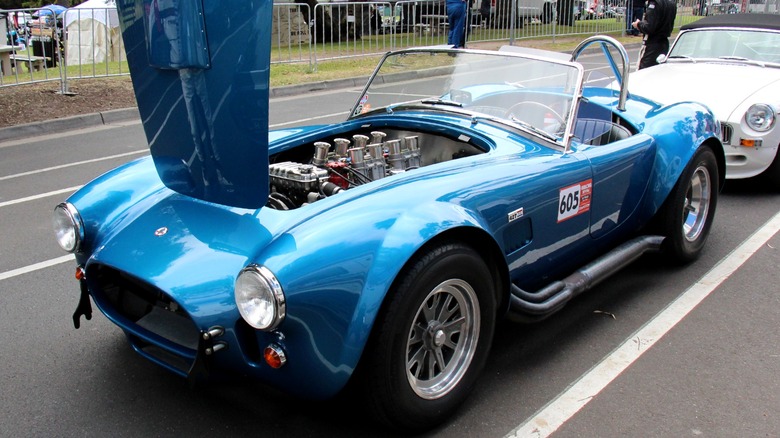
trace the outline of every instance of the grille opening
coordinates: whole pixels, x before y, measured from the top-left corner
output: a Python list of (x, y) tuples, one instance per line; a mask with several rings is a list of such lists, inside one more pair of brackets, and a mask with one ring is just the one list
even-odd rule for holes
[(102, 308), (109, 313), (114, 313), (128, 320), (135, 325), (159, 336), (179, 346), (195, 351), (198, 345), (199, 337), (199, 332), (189, 316), (172, 298), (158, 289), (136, 278), (104, 265), (100, 265), (89, 270), (88, 276), (93, 282), (93, 290), (96, 300), (102, 301)]
[(133, 345), (135, 345), (141, 352), (162, 362), (173, 368), (181, 374), (186, 376), (193, 364), (194, 360), (178, 356), (166, 350), (155, 345), (151, 344), (136, 336), (130, 335), (129, 338)]
[(727, 123), (721, 122), (721, 139), (723, 144), (730, 144), (733, 132), (733, 128)]

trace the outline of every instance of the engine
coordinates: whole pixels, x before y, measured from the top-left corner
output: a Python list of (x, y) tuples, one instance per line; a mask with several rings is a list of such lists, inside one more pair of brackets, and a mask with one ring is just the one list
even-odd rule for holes
[(343, 138), (335, 138), (332, 145), (327, 142), (315, 142), (313, 156), (309, 165), (290, 161), (270, 164), (269, 171), (271, 189), (267, 206), (271, 208), (286, 210), (293, 209), (339, 193), (343, 190), (420, 167), (421, 160), (418, 136), (406, 136), (401, 139), (385, 140), (386, 132), (373, 131), (370, 137), (360, 134), (354, 135), (351, 140)]

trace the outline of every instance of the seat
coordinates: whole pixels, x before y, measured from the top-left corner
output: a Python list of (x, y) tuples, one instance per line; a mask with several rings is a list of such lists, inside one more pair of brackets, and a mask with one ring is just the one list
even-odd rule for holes
[(628, 138), (633, 134), (626, 128), (613, 122), (604, 120), (587, 118), (578, 118), (575, 123), (573, 134), (581, 143), (595, 146), (604, 145), (620, 140)]

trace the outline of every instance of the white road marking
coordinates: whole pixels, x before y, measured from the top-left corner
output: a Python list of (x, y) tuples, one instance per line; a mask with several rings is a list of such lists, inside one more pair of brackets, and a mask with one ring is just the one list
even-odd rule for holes
[(696, 283), (636, 332), (630, 336), (616, 349), (533, 416), (509, 433), (506, 437), (548, 437), (572, 417), (633, 363), (637, 360), (739, 268), (774, 235), (780, 230), (780, 211), (777, 214), (708, 272)]
[(67, 262), (75, 260), (74, 256), (69, 254), (69, 255), (64, 256), (37, 263), (13, 270), (0, 273), (0, 281), (21, 275)]
[(148, 149), (144, 149), (125, 153), (87, 160), (49, 167), (21, 173), (0, 177), (0, 181), (46, 172), (76, 166), (102, 161), (125, 157), (127, 156), (144, 153), (148, 153)]
[(324, 115), (316, 116), (297, 120), (279, 123), (269, 125), (269, 128), (273, 128), (290, 125), (300, 124), (311, 121), (319, 119), (328, 118), (339, 116), (344, 116), (350, 113), (345, 111), (341, 112)]
[(49, 134), (33, 135), (25, 138), (0, 142), (0, 148), (15, 146), (49, 140), (54, 140), (68, 137), (77, 136), (82, 134), (130, 126), (132, 125), (141, 124), (140, 120), (136, 119), (135, 120), (119, 121), (113, 123), (93, 126), (67, 131), (62, 131)]
[(83, 186), (80, 185), (67, 188), (49, 192), (18, 199), (2, 202), (0, 202), (0, 208), (12, 205), (30, 201), (48, 197), (58, 195), (65, 193), (70, 193), (74, 192)]

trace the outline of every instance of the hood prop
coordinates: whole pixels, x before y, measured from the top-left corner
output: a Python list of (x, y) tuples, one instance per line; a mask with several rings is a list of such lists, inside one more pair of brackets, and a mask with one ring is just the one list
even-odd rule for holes
[(559, 310), (570, 300), (583, 292), (592, 288), (602, 281), (635, 261), (646, 253), (660, 251), (664, 236), (641, 236), (623, 244), (581, 268), (562, 280), (553, 282), (539, 290), (535, 292), (528, 292), (512, 283), (511, 288), (509, 318), (516, 321), (525, 322), (532, 322), (544, 319)]

